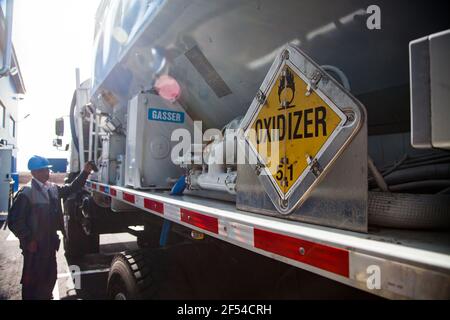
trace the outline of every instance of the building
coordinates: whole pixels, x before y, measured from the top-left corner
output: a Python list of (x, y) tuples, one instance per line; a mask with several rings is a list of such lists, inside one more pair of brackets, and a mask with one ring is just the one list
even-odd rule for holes
[[(17, 58), (13, 47), (11, 61), (11, 69), (15, 70), (11, 76), (5, 76), (0, 78), (0, 148), (11, 148), (12, 150), (11, 172), (15, 172), (17, 164), (17, 145), (18, 123), (18, 107), (20, 96), (26, 92), (24, 83)], [(2, 9), (0, 6), (0, 59), (3, 60), (3, 54), (2, 50), (5, 39), (2, 38), (4, 34), (3, 29), (5, 25), (5, 17)]]
[[(10, 72), (2, 77), (0, 74), (0, 213), (4, 212), (8, 209), (9, 187), (10, 189), (9, 181), (12, 177), (11, 174), (16, 172), (17, 166), (17, 150), (18, 120), (18, 106), (20, 98), (25, 92), (25, 88), (24, 83), (14, 48), (12, 46), (11, 55), (11, 64)], [(3, 65), (4, 50), (6, 42), (5, 31), (6, 21), (3, 6), (0, 6), (0, 57), (1, 65)]]

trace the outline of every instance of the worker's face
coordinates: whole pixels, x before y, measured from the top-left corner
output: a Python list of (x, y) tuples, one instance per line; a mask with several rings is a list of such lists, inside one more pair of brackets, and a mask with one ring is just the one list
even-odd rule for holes
[(45, 169), (36, 170), (31, 172), (32, 176), (36, 179), (42, 183), (48, 182), (50, 173), (49, 169), (45, 168)]

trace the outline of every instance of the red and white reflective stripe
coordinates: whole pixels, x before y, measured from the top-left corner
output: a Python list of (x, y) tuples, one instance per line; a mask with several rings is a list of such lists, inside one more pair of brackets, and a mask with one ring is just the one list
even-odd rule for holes
[(220, 233), (218, 231), (219, 227), (217, 218), (185, 209), (182, 208), (180, 212), (181, 214), (181, 221), (182, 221), (191, 225), (199, 228), (203, 230), (211, 232), (216, 234)]
[(306, 264), (349, 278), (349, 251), (324, 245), (309, 241), (254, 228), (254, 246), (259, 249), (273, 253)]
[(233, 240), (233, 241), (246, 246), (254, 247), (254, 227), (246, 225), (236, 222), (230, 221), (223, 219), (219, 219), (219, 234), (224, 237)]
[[(255, 248), (271, 256), (275, 255), (292, 261), (295, 266), (297, 262), (329, 272), (342, 277), (349, 278), (350, 268), (349, 250), (334, 247), (319, 243), (266, 230), (227, 219), (223, 217), (218, 218), (203, 212), (197, 212), (174, 205), (148, 198), (139, 194), (133, 194), (128, 192), (117, 190), (109, 186), (99, 188), (100, 192), (133, 204), (137, 207), (155, 214), (162, 215), (167, 219), (204, 232), (242, 246)], [(95, 185), (93, 182), (90, 187), (94, 190)]]
[(235, 222), (228, 222), (221, 220), (219, 228), (219, 234), (241, 244), (252, 247), (305, 264), (348, 278), (349, 276), (349, 251), (317, 243), (252, 227)]
[(145, 198), (144, 199), (144, 208), (145, 208), (163, 215), (164, 213), (164, 204), (160, 202)]
[(181, 215), (180, 208), (177, 206), (169, 204), (164, 203), (164, 217), (168, 219), (176, 222), (181, 221)]
[(134, 204), (136, 201), (136, 196), (132, 194), (124, 192), (122, 194), (122, 199), (126, 201), (127, 202)]

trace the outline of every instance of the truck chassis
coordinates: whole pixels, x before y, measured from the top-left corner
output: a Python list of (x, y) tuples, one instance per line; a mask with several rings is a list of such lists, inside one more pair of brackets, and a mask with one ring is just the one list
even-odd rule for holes
[[(193, 196), (174, 196), (164, 192), (149, 192), (103, 184), (89, 180), (86, 184), (86, 191), (103, 195), (123, 202), (135, 208), (140, 212), (147, 213), (200, 233), (295, 267), (384, 298), (393, 299), (447, 299), (450, 295), (450, 257), (446, 254), (450, 249), (448, 234), (444, 233), (373, 229), (367, 234), (358, 233), (266, 217), (239, 211), (230, 203), (214, 200), (207, 200)], [(190, 259), (188, 253), (185, 258)]]

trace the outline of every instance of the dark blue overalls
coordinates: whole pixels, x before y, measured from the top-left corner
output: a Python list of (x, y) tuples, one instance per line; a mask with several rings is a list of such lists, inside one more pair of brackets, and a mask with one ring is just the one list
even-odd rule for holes
[[(60, 244), (60, 240), (57, 234), (57, 229), (62, 229), (63, 219), (61, 204), (61, 198), (65, 198), (72, 193), (80, 191), (86, 181), (88, 174), (83, 172), (75, 180), (72, 184), (60, 187), (52, 183), (47, 191), (45, 190), (33, 179), (30, 185), (24, 187), (16, 197), (8, 215), (8, 225), (11, 231), (19, 238), (24, 260), (22, 277), (21, 281), (22, 285), (22, 298), (27, 300), (30, 299), (47, 300), (52, 298), (52, 291), (56, 282), (57, 274), (56, 253)], [(36, 252), (31, 252), (28, 248), (31, 241), (37, 241), (37, 248)]]

